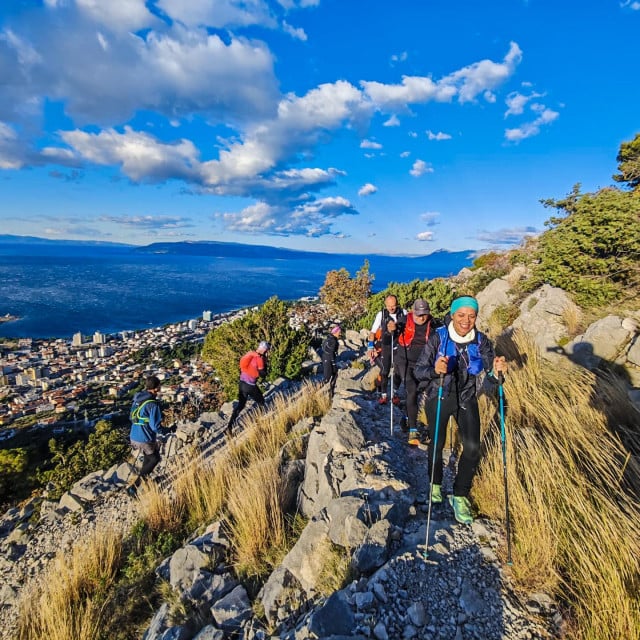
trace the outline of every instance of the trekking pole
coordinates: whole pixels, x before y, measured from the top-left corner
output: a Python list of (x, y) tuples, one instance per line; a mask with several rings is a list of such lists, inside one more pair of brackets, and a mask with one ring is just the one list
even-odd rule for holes
[(425, 551), (424, 555), (425, 559), (428, 557), (429, 543), (429, 533), (432, 505), (433, 487), (435, 464), (437, 451), (439, 427), (443, 390), (444, 374), (440, 374), (437, 403), (436, 416), (434, 431), (434, 438), (432, 442), (433, 450), (433, 454), (431, 462), (430, 487), (427, 523), (426, 530)]
[(393, 333), (391, 333), (391, 360), (390, 375), (391, 379), (390, 390), (391, 394), (390, 401), (390, 436), (393, 437), (393, 413), (394, 379), (394, 348)]
[(504, 410), (504, 393), (503, 388), (504, 378), (501, 372), (499, 375), (499, 401), (501, 429), (501, 438), (503, 465), (504, 488), (505, 494), (506, 527), (507, 543), (507, 564), (512, 566), (511, 537), (508, 485), (507, 474), (506, 437)]

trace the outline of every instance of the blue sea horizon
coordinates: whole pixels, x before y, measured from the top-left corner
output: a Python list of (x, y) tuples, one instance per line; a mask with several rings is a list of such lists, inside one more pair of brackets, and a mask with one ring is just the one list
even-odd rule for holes
[(219, 314), (261, 304), (274, 295), (286, 301), (317, 295), (328, 271), (345, 267), (353, 277), (367, 259), (374, 278), (373, 291), (381, 291), (390, 283), (453, 275), (472, 263), (472, 252), (439, 252), (420, 258), (362, 255), (311, 254), (303, 259), (205, 256), (162, 254), (137, 251), (129, 247), (95, 245), (14, 244), (0, 246), (0, 315), (10, 314), (20, 319), (0, 324), (0, 337), (69, 338), (78, 331), (88, 336), (96, 331), (111, 334), (126, 330), (138, 330), (200, 317), (205, 310)]

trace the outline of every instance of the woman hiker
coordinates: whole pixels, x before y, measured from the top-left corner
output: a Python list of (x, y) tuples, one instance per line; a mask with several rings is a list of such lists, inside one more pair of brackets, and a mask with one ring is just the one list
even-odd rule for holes
[[(473, 523), (468, 497), (480, 458), (480, 419), (477, 396), (477, 378), (484, 370), (487, 374), (487, 379), (495, 384), (499, 384), (499, 376), (507, 372), (507, 364), (504, 357), (496, 357), (491, 341), (475, 327), (479, 306), (476, 298), (464, 296), (453, 300), (450, 310), (450, 323), (432, 332), (414, 369), (414, 374), (426, 389), (425, 407), (431, 438), (428, 455), (433, 480), (432, 503), (441, 503), (443, 499), (441, 491), (443, 472), (442, 451), (445, 443), (447, 422), (451, 416), (455, 418), (462, 441), (463, 449), (453, 487), (453, 495), (448, 497), (457, 521), (464, 524)], [(438, 402), (441, 403), (439, 414), (438, 441), (434, 441)], [(439, 388), (442, 383), (442, 394), (439, 400)]]

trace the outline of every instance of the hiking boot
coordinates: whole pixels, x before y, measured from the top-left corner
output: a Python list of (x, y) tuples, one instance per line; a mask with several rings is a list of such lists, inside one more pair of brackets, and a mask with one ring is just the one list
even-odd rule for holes
[(473, 521), (473, 517), (471, 513), (469, 500), (465, 497), (461, 496), (449, 496), (449, 501), (454, 511), (455, 519), (462, 524), (471, 524)]
[(400, 427), (403, 433), (409, 432), (408, 431), (408, 417), (403, 415), (400, 419)]
[(435, 484), (432, 487), (431, 496), (431, 500), (433, 504), (438, 504), (443, 502), (443, 497), (441, 491), (441, 485)]
[(400, 404), (401, 400), (399, 396), (394, 394), (393, 397), (392, 401), (395, 406), (396, 404), (396, 406)]
[(388, 402), (387, 394), (382, 394), (380, 398), (378, 400), (378, 404), (382, 405), (386, 405)]
[(137, 487), (134, 485), (129, 485), (131, 486), (127, 487), (126, 492), (131, 498), (136, 498), (137, 496)]
[(418, 431), (415, 429), (410, 429), (409, 431), (408, 440), (408, 444), (412, 446), (417, 446), (420, 444)]

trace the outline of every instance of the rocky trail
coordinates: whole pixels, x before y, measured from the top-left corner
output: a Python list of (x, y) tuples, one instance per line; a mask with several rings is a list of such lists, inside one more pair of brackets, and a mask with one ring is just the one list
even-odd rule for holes
[[(340, 490), (337, 500), (325, 505), (311, 522), (329, 529), (352, 521), (342, 513), (335, 517), (338, 502), (358, 499), (365, 535), (357, 561), (368, 568), (343, 589), (325, 598), (306, 585), (304, 571), (297, 569), (294, 560), (285, 561), (286, 570), (297, 578), (296, 586), (307, 603), (296, 611), (282, 603), (270, 582), (260, 595), (264, 603), (273, 602), (268, 628), (254, 616), (248, 599), (238, 597), (238, 584), (231, 579), (222, 599), (206, 601), (211, 623), (195, 629), (193, 623), (171, 626), (165, 611), (158, 611), (144, 636), (145, 640), (224, 640), (228, 638), (302, 640), (309, 638), (351, 638), (449, 640), (543, 639), (562, 636), (563, 621), (555, 603), (545, 593), (518, 595), (511, 585), (510, 570), (500, 562), (495, 551), (504, 534), (500, 527), (480, 515), (471, 526), (457, 524), (446, 498), (451, 486), (456, 456), (451, 456), (443, 485), (444, 503), (432, 506), (429, 555), (425, 558), (426, 525), (429, 491), (426, 445), (411, 447), (399, 427), (401, 408), (394, 407), (394, 436), (390, 436), (390, 406), (379, 406), (374, 395), (362, 389), (362, 369), (348, 368), (341, 370), (329, 420), (352, 420), (354, 428), (360, 431), (364, 447), (332, 456), (342, 462), (341, 475), (346, 476), (347, 461), (357, 469), (368, 462), (369, 474), (351, 482), (351, 489)], [(109, 528), (127, 531), (137, 519), (137, 502), (126, 495), (122, 476), (110, 469), (111, 479), (117, 478), (97, 499), (83, 501), (81, 510), (51, 511), (35, 523), (29, 521), (28, 508), (7, 511), (0, 520), (0, 628), (4, 639), (16, 638), (17, 603), (23, 587), (39, 577), (58, 550), (70, 549), (76, 541), (87, 539), (92, 530)], [(214, 456), (223, 444), (222, 432), (227, 418), (223, 412), (202, 416), (197, 431), (201, 448)], [(406, 512), (401, 519), (380, 517), (380, 494), (391, 504), (399, 493), (394, 487), (401, 486)], [(169, 580), (182, 585), (186, 595), (195, 593), (195, 586), (185, 587), (183, 578)], [(375, 541), (374, 530), (385, 524), (383, 542)], [(184, 545), (198, 547), (203, 536)], [(192, 581), (203, 581), (204, 569)], [(309, 457), (304, 475), (311, 474)], [(220, 542), (212, 537), (207, 544)]]

